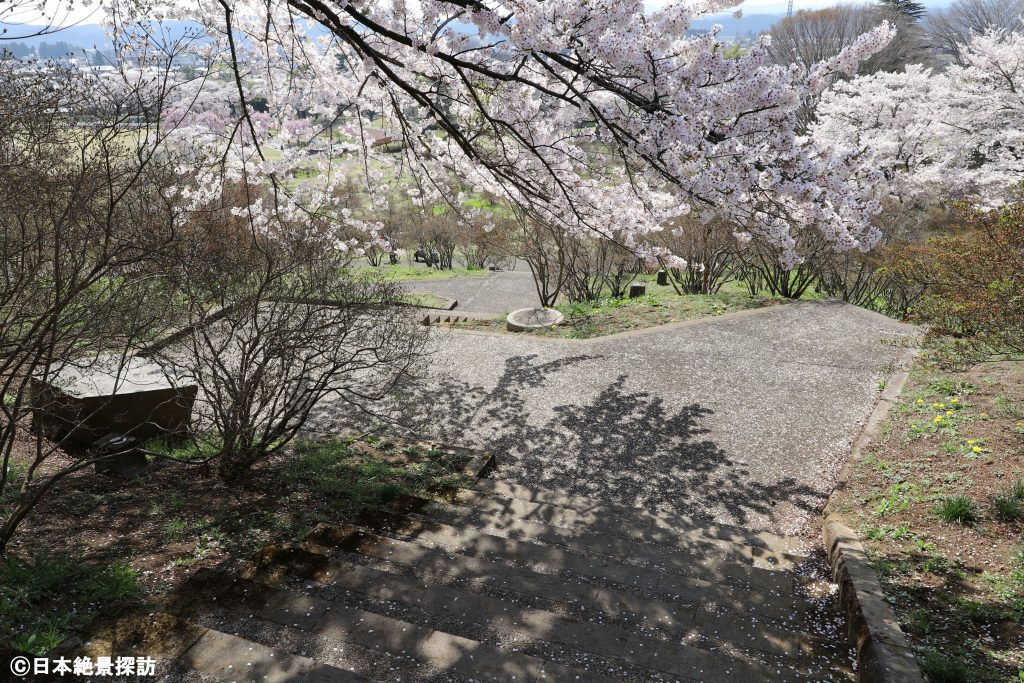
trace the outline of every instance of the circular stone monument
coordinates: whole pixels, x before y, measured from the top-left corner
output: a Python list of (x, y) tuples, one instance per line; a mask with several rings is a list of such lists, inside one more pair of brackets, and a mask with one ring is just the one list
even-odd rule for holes
[(513, 332), (520, 332), (541, 329), (559, 324), (564, 321), (564, 316), (556, 310), (548, 308), (526, 308), (514, 311), (507, 316), (507, 330)]

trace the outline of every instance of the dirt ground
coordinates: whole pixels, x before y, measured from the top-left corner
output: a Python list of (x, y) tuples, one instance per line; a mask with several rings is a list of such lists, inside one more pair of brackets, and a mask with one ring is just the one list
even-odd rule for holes
[[(855, 468), (847, 489), (837, 494), (837, 512), (859, 533), (873, 560), (873, 565), (926, 674), (934, 681), (1024, 681), (1024, 513), (1024, 392), (1024, 363), (998, 363), (981, 365), (967, 372), (914, 371), (888, 421)], [(996, 496), (1002, 496), (1002, 509), (997, 504)]]
[[(401, 494), (416, 494), (463, 483), (460, 473), (470, 456), (401, 443), (371, 435), (299, 442), (258, 465), (243, 486), (224, 486), (208, 467), (153, 460), (144, 476), (131, 480), (96, 474), (91, 466), (65, 478), (26, 520), (8, 549), (7, 585), (0, 592), (7, 602), (0, 611), (0, 650), (15, 645), (41, 653), (86, 623), (91, 616), (120, 602), (157, 602), (198, 570), (231, 558), (248, 559), (265, 545), (301, 538), (319, 522), (343, 520), (365, 505), (385, 502)], [(93, 574), (81, 574), (80, 566), (96, 568), (108, 589), (86, 593), (51, 590), (59, 585), (93, 580)], [(51, 469), (70, 462), (63, 456), (47, 462)], [(106, 577), (110, 567), (117, 568), (115, 580)]]

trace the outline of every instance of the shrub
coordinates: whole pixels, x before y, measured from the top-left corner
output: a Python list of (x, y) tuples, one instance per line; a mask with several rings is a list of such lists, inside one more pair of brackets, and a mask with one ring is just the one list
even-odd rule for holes
[[(155, 360), (175, 369), (175, 375), (200, 387), (193, 414), (201, 432), (192, 450), (203, 454), (215, 444), (218, 472), (223, 481), (242, 483), (254, 465), (288, 445), (321, 403), (332, 398), (356, 406), (385, 397), (398, 382), (408, 376), (423, 354), (424, 330), (394, 304), (404, 295), (399, 285), (374, 275), (357, 275), (346, 269), (349, 255), (336, 247), (344, 226), (289, 223), (282, 220), (263, 227), (218, 205), (195, 220), (197, 233), (206, 222), (229, 227), (237, 237), (229, 249), (209, 255), (200, 241), (176, 244), (166, 260), (164, 281), (174, 284), (187, 336), (155, 355)], [(248, 196), (237, 187), (238, 200)], [(223, 197), (234, 202), (235, 193)]]
[[(917, 258), (917, 276), (921, 281), (931, 283), (929, 293), (918, 310), (936, 333), (944, 332), (957, 338), (956, 356), (968, 357), (976, 362), (993, 356), (1024, 353), (1024, 299), (1021, 295), (1019, 283), (1024, 280), (1024, 241), (1020, 238), (1024, 227), (1024, 202), (995, 211), (985, 211), (971, 207), (960, 207), (961, 229), (953, 236), (930, 240)], [(940, 348), (938, 356), (949, 355)]]
[(1024, 478), (1019, 478), (1011, 484), (1010, 491), (1010, 495), (1019, 500), (1024, 500)]
[[(694, 216), (688, 216), (673, 222), (661, 237), (664, 241), (662, 245), (670, 249), (673, 254), (686, 260), (689, 266), (685, 268), (671, 268), (670, 274), (683, 293), (713, 295), (718, 293), (723, 285), (736, 277), (740, 263), (737, 257), (738, 242), (733, 235), (734, 230), (725, 220), (715, 219), (706, 223)], [(755, 284), (754, 288), (759, 289), (761, 284)]]
[(970, 524), (975, 522), (979, 519), (979, 514), (977, 506), (969, 497), (962, 495), (945, 497), (936, 505), (935, 512), (942, 521), (953, 524)]

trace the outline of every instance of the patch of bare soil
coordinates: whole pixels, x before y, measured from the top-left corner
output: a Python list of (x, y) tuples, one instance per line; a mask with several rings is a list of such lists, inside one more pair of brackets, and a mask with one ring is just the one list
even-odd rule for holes
[[(69, 600), (69, 593), (55, 594), (37, 590), (36, 569), (51, 558), (62, 558), (58, 566), (118, 567), (122, 581), (138, 584), (129, 591), (106, 591), (112, 595), (131, 594), (132, 600), (118, 599), (114, 609), (129, 608), (160, 601), (200, 569), (213, 567), (228, 559), (250, 559), (263, 546), (300, 539), (320, 522), (343, 523), (364, 507), (384, 504), (404, 494), (421, 495), (465, 482), (460, 472), (471, 456), (465, 452), (404, 443), (372, 435), (298, 442), (257, 466), (242, 485), (230, 487), (219, 481), (209, 466), (181, 464), (154, 458), (143, 476), (130, 480), (98, 474), (88, 467), (62, 480), (27, 519), (8, 548), (8, 561), (24, 568), (26, 590), (42, 594), (21, 595), (20, 613), (0, 614), (0, 650), (17, 642), (25, 650), (33, 628), (40, 630), (39, 638), (31, 640), (32, 648), (44, 651), (84, 623), (83, 612), (87, 617), (111, 606), (103, 601)], [(67, 455), (49, 460), (48, 469), (68, 464)], [(35, 615), (46, 616), (33, 625)]]
[(915, 370), (890, 418), (856, 467), (849, 485), (836, 495), (836, 509), (858, 533), (870, 553), (885, 590), (927, 676), (936, 681), (1024, 681), (1024, 443), (1024, 363), (1001, 363), (980, 366), (969, 372), (958, 373)]

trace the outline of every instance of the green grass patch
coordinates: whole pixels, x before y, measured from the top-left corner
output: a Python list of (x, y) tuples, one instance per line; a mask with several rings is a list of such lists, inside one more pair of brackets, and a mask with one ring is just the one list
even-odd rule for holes
[(969, 668), (959, 660), (945, 655), (936, 651), (930, 651), (921, 659), (921, 669), (930, 683), (967, 683), (971, 680)]
[(1024, 503), (1018, 498), (1009, 493), (1001, 493), (993, 496), (992, 503), (993, 513), (995, 517), (1005, 522), (1012, 522), (1024, 519)]
[(357, 448), (350, 442), (339, 438), (313, 441), (298, 441), (293, 445), (297, 456), (289, 465), (286, 475), (289, 481), (305, 490), (324, 497), (333, 508), (342, 512), (351, 511), (362, 506), (386, 504), (401, 495), (423, 495), (434, 489), (463, 485), (467, 482), (454, 472), (457, 466), (456, 457), (440, 452), (416, 453), (414, 458), (395, 457), (389, 458)]
[(357, 266), (352, 269), (358, 272), (366, 272), (376, 274), (393, 281), (420, 281), (443, 280), (466, 277), (481, 277), (490, 272), (482, 269), (454, 268), (448, 270), (431, 268), (420, 264), (411, 265), (399, 264), (397, 265), (382, 265), (378, 267), (368, 266)]
[(419, 307), (446, 310), (450, 310), (454, 300), (429, 293), (408, 293), (402, 296), (403, 303)]
[(944, 522), (952, 524), (968, 525), (977, 522), (980, 517), (980, 513), (976, 504), (969, 497), (962, 495), (943, 497), (936, 505), (934, 509), (935, 514)]
[(927, 389), (931, 395), (935, 396), (952, 397), (969, 395), (977, 391), (977, 387), (969, 381), (961, 380), (946, 377), (942, 377), (928, 382)]
[(920, 493), (920, 487), (910, 482), (898, 482), (890, 485), (885, 495), (875, 505), (872, 510), (875, 516), (886, 516), (901, 512), (909, 508), (911, 504), (917, 500)]
[(84, 563), (78, 557), (38, 557), (29, 563), (10, 558), (0, 566), (0, 646), (42, 655), (57, 645), (75, 629), (87, 622), (99, 608), (112, 602), (135, 599), (143, 593), (136, 572), (126, 565), (118, 564), (102, 567)]
[(168, 437), (157, 437), (149, 440), (143, 444), (143, 449), (166, 457), (184, 461), (201, 460), (214, 456), (220, 449), (220, 443), (217, 439), (210, 436), (200, 435), (196, 440), (186, 439), (176, 439)]
[(883, 524), (876, 526), (865, 526), (860, 529), (861, 535), (865, 538), (873, 540), (889, 539), (894, 540), (902, 540), (913, 539), (916, 535), (913, 531), (909, 522), (905, 522), (898, 525)]
[(716, 295), (678, 295), (670, 288), (648, 284), (648, 293), (643, 296), (631, 299), (606, 297), (591, 301), (559, 304), (555, 308), (565, 315), (565, 324), (543, 330), (539, 334), (576, 338), (592, 338), (628, 330), (648, 327), (772, 305), (778, 301), (765, 297), (752, 297), (744, 292), (723, 292)]

